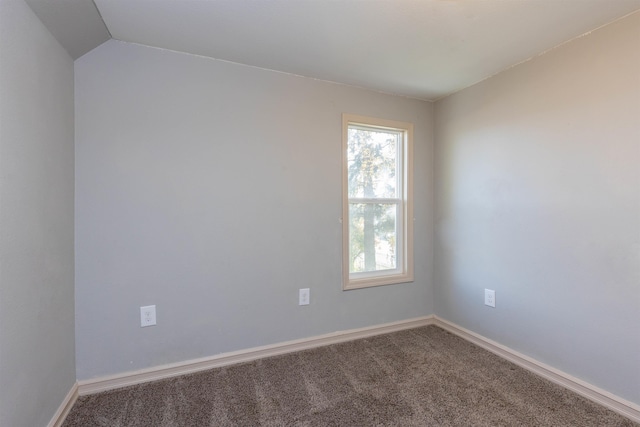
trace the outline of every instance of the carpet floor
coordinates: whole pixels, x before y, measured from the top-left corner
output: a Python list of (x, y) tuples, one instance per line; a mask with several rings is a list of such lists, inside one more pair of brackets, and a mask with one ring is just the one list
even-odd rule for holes
[(535, 375), (495, 355), (435, 326), (427, 326), (201, 372), (87, 396), (80, 397), (66, 418), (63, 427), (107, 426), (111, 427), (236, 426), (579, 426), (639, 426), (630, 420)]

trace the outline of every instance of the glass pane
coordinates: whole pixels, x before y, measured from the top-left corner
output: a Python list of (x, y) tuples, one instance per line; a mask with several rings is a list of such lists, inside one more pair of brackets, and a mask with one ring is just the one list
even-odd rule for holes
[(399, 156), (398, 154), (400, 146), (402, 133), (390, 131), (363, 128), (349, 126), (348, 131), (348, 196), (359, 198), (398, 198), (398, 184), (397, 173)]
[(350, 273), (396, 269), (397, 247), (396, 218), (397, 204), (375, 204), (371, 203), (363, 204), (354, 203), (349, 205), (349, 251)]

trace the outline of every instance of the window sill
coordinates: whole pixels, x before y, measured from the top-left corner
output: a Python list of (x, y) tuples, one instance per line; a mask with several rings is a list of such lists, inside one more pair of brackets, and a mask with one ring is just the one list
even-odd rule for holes
[(343, 284), (343, 291), (381, 286), (413, 282), (414, 280), (413, 275), (407, 274), (396, 274), (389, 276), (383, 276), (369, 277), (358, 279), (347, 279)]

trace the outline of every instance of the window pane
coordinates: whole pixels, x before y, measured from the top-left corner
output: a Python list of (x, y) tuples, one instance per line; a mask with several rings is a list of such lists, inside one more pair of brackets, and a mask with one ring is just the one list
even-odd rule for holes
[(397, 204), (350, 203), (349, 208), (349, 249), (350, 273), (396, 269), (397, 243), (396, 220)]
[(348, 196), (360, 198), (398, 198), (398, 188), (397, 169), (398, 155), (401, 139), (401, 133), (388, 131), (349, 126), (348, 131), (347, 157), (348, 167)]

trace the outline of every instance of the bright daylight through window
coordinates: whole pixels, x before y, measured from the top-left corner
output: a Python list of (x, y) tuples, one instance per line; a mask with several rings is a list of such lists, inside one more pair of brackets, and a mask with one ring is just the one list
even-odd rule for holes
[(413, 125), (408, 123), (344, 114), (343, 123), (343, 289), (352, 289), (413, 281), (412, 200), (412, 175), (411, 166)]

